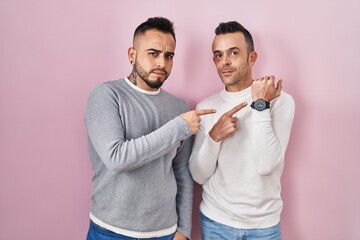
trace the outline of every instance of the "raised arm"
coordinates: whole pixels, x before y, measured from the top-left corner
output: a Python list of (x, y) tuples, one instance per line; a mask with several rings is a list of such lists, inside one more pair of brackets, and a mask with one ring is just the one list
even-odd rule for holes
[(217, 165), (217, 161), (220, 148), (220, 142), (233, 134), (238, 129), (236, 124), (238, 119), (232, 115), (244, 108), (247, 104), (245, 102), (236, 106), (228, 111), (222, 115), (219, 119), (213, 126), (210, 131), (205, 129), (203, 120), (200, 125), (200, 129), (196, 135), (191, 157), (190, 158), (190, 170), (193, 178), (197, 183), (202, 184), (206, 182), (214, 173), (216, 169)]
[(92, 144), (96, 152), (107, 167), (111, 170), (118, 172), (129, 171), (144, 165), (163, 155), (168, 152), (168, 149), (178, 145), (183, 140), (192, 135), (186, 122), (180, 117), (174, 118), (158, 129), (146, 135), (130, 140), (125, 139), (125, 130), (122, 124), (119, 112), (119, 105), (115, 94), (108, 86), (100, 85), (93, 90), (89, 97), (86, 115), (86, 123), (89, 140), (89, 144)]
[(283, 161), (290, 135), (295, 111), (295, 104), (293, 99), (291, 96), (281, 92), (282, 84), (281, 79), (276, 86), (274, 76), (266, 77), (254, 81), (252, 87), (253, 100), (260, 98), (271, 101), (271, 108), (263, 111), (252, 110), (252, 152), (257, 169), (259, 174), (264, 175), (271, 174), (278, 164)]

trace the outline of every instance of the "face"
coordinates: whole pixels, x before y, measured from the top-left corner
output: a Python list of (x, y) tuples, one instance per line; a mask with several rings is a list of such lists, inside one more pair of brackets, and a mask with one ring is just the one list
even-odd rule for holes
[(134, 62), (134, 70), (136, 74), (136, 78), (137, 86), (145, 90), (154, 91), (161, 87), (163, 83), (168, 77), (171, 72), (175, 48), (176, 44), (174, 39), (170, 33), (164, 33), (157, 30), (148, 30), (143, 34), (136, 37), (134, 41), (134, 46), (129, 49), (129, 60)]
[(218, 35), (214, 39), (212, 47), (213, 55), (213, 60), (216, 66), (217, 71), (225, 86), (228, 91), (239, 91), (246, 88), (250, 86), (252, 82), (252, 75), (251, 71), (252, 67), (256, 60), (256, 52), (248, 53), (247, 48), (247, 44), (244, 36), (240, 31), (235, 33), (231, 33)]

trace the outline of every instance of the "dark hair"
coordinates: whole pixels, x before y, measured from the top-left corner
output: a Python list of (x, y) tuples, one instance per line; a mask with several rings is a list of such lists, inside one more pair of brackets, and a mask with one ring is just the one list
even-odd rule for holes
[(147, 18), (149, 19), (145, 22), (144, 22), (137, 27), (134, 33), (134, 40), (136, 36), (140, 34), (144, 34), (147, 30), (154, 29), (164, 33), (170, 33), (173, 37), (176, 42), (175, 34), (174, 30), (173, 23), (168, 20), (167, 18), (159, 17), (154, 17), (152, 18)]
[(248, 46), (247, 49), (248, 53), (254, 51), (254, 44), (253, 39), (249, 31), (239, 23), (235, 21), (229, 21), (231, 22), (220, 23), (218, 27), (215, 30), (215, 34), (218, 35), (230, 33), (240, 32), (243, 33), (246, 42)]

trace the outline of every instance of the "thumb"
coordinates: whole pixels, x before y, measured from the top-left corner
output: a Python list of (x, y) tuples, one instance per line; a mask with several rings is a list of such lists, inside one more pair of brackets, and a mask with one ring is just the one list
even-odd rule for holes
[(283, 80), (281, 79), (280, 79), (277, 84), (276, 91), (278, 95), (280, 95), (282, 88), (282, 84)]

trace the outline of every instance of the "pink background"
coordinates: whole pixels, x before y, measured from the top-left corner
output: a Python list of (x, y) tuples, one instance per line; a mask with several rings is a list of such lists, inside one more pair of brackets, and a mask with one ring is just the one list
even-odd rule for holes
[[(177, 46), (175, 62), (172, 74), (164, 88), (186, 99), (192, 108), (202, 99), (223, 88), (212, 63), (211, 44), (217, 24), (222, 21), (237, 20), (246, 26), (254, 36), (258, 59), (254, 72), (255, 77), (267, 74), (273, 74), (284, 80), (284, 89), (294, 97), (297, 109), (292, 135), (287, 153), (285, 170), (282, 180), (285, 205), (282, 216), (283, 233), (286, 240), (335, 240), (339, 239), (360, 240), (360, 175), (360, 145), (358, 139), (360, 132), (360, 82), (359, 78), (360, 56), (360, 0), (340, 0), (294, 1), (278, 0), (266, 1), (254, 0), (250, 1), (228, 0), (218, 1), (192, 0), (174, 1), (156, 0), (152, 1), (90, 0), (0, 0), (0, 236), (0, 240), (19, 240), (28, 239), (45, 240), (84, 239), (87, 231), (92, 170), (88, 159), (84, 118), (87, 96), (96, 83), (119, 78), (128, 75), (131, 69), (127, 59), (127, 49), (131, 44), (132, 35), (136, 26), (151, 16), (165, 16), (174, 21), (177, 35)], [(197, 185), (195, 193), (193, 239), (200, 239), (199, 227), (197, 217), (201, 189)]]

